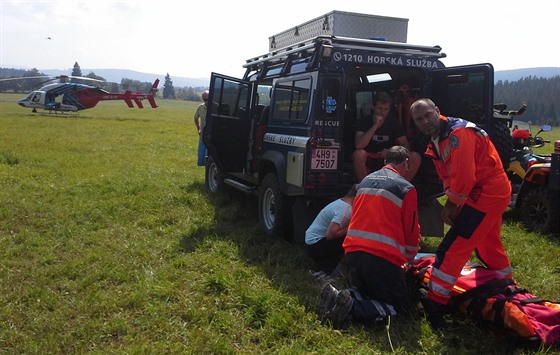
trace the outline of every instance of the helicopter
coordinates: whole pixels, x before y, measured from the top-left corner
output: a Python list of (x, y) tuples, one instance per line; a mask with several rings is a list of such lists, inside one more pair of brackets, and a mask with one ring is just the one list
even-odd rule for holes
[[(132, 109), (135, 102), (138, 108), (143, 108), (142, 100), (147, 99), (152, 108), (157, 108), (158, 106), (155, 101), (155, 95), (158, 90), (159, 79), (155, 80), (150, 90), (146, 93), (126, 91), (122, 93), (113, 93), (91, 85), (72, 82), (69, 79), (76, 79), (100, 82), (105, 81), (91, 78), (63, 75), (52, 77), (42, 83), (43, 84), (58, 79), (58, 83), (51, 83), (31, 92), (24, 98), (17, 101), (20, 106), (28, 108), (32, 108), (32, 112), (36, 113), (38, 109), (42, 109), (56, 113), (75, 112), (95, 107), (99, 101), (116, 100), (123, 100)], [(36, 79), (41, 77), (26, 77), (24, 78), (18, 78), (2, 79), (2, 81), (11, 80)], [(56, 99), (61, 95), (61, 100)]]

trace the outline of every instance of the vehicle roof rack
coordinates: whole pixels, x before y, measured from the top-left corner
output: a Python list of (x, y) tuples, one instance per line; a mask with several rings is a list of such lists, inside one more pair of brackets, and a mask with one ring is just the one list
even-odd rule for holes
[(317, 48), (317, 44), (321, 42), (326, 45), (330, 45), (335, 49), (354, 50), (415, 56), (429, 58), (445, 58), (446, 54), (441, 52), (442, 48), (439, 46), (433, 46), (413, 45), (405, 43), (371, 39), (362, 39), (346, 37), (328, 36), (320, 36), (275, 50), (260, 56), (247, 59), (243, 67), (249, 70), (256, 70), (265, 63), (269, 64), (276, 64), (284, 62), (289, 56), (294, 57), (306, 57), (313, 53)]

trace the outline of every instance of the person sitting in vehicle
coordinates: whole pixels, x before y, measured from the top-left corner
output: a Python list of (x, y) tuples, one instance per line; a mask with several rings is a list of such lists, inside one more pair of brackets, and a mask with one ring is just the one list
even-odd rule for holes
[[(410, 152), (411, 146), (399, 121), (394, 117), (390, 115), (392, 100), (391, 96), (385, 92), (380, 92), (375, 95), (372, 107), (372, 114), (356, 121), (355, 144), (355, 150), (352, 156), (355, 174), (358, 183), (367, 175), (371, 172), (381, 169), (384, 165), (385, 154), (388, 148), (396, 145), (405, 146)], [(416, 152), (411, 151), (410, 154), (409, 169), (404, 176), (408, 181), (412, 180), (419, 168), (421, 163), (421, 156)]]
[(405, 83), (400, 86), (398, 91), (395, 92), (395, 106), (397, 110), (398, 117), (403, 127), (405, 134), (408, 139), (412, 141), (417, 134), (418, 133), (410, 113), (410, 107), (419, 97), (413, 93), (410, 85)]

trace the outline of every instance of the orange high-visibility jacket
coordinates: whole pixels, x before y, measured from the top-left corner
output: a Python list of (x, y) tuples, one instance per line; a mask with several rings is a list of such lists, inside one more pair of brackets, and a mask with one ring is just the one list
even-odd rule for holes
[(365, 177), (358, 186), (357, 193), (353, 205), (353, 212), (346, 237), (343, 246), (345, 253), (363, 251), (382, 258), (400, 267), (413, 259), (419, 249), (420, 235), (420, 227), (418, 222), (417, 203), (417, 193), (415, 187), (400, 175), (391, 166), (387, 166)]
[(440, 133), (437, 141), (433, 141), (428, 145), (426, 154), (432, 158), (439, 176), (443, 182), (445, 192), (449, 200), (456, 205), (462, 205), (468, 202), (479, 210), (483, 211), (493, 208), (497, 199), (511, 199), (511, 189), (498, 152), (485, 131), (478, 127), (473, 123), (459, 118), (440, 116)]

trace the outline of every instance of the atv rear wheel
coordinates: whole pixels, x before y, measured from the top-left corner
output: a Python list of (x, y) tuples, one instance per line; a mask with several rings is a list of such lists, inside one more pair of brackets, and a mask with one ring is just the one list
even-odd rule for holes
[(522, 209), (522, 218), (526, 228), (532, 231), (547, 233), (547, 232), (558, 233), (559, 223), (558, 217), (559, 199), (558, 193), (554, 193), (544, 187), (540, 187), (533, 189), (526, 194), (522, 202), (521, 211)]

